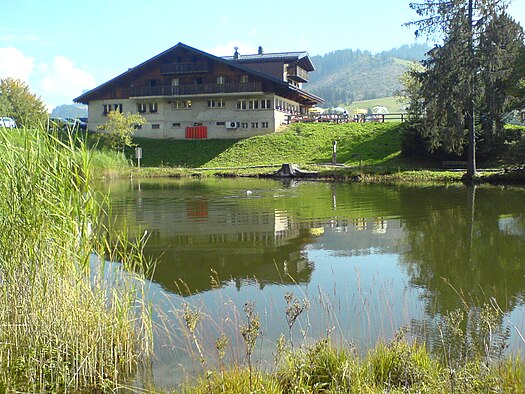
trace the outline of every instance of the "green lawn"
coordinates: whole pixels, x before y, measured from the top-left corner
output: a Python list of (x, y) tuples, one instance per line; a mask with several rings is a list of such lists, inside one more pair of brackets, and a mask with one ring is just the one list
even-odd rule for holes
[[(294, 124), (282, 132), (238, 140), (157, 140), (136, 138), (135, 142), (143, 148), (142, 167), (157, 167), (161, 166), (202, 168), (217, 167), (230, 167), (264, 165), (279, 165), (283, 163), (312, 164), (331, 163), (333, 141), (337, 140), (337, 157), (340, 164), (354, 165), (358, 164), (396, 166), (401, 164), (399, 135), (402, 123), (350, 123), (346, 124), (312, 123), (310, 124)], [(126, 153), (132, 158), (134, 150), (129, 148)]]

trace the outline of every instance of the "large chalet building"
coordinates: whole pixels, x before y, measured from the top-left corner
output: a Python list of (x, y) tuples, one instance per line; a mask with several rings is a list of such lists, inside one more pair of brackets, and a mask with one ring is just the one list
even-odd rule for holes
[(307, 113), (308, 109), (324, 101), (320, 98), (301, 89), (302, 84), (308, 82), (308, 73), (315, 69), (307, 52), (264, 53), (261, 47), (256, 55), (240, 55), (236, 48), (233, 56), (218, 57), (180, 43), (173, 47), (74, 99), (74, 102), (87, 104), (89, 113), (88, 128), (93, 131), (106, 122), (109, 111), (119, 111), (125, 113), (141, 113), (149, 122), (135, 131), (136, 136), (161, 139), (199, 139), (203, 138), (216, 139), (242, 138), (262, 134), (272, 133), (294, 116)]

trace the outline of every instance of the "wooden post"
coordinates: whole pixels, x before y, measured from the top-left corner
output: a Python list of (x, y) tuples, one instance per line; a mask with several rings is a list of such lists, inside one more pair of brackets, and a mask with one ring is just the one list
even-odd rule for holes
[(333, 142), (332, 165), (333, 164), (337, 164), (337, 142), (335, 139)]

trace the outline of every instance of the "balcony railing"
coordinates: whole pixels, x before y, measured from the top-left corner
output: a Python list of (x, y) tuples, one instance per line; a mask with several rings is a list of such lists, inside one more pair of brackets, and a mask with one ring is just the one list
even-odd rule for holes
[(238, 83), (214, 84), (198, 84), (192, 85), (170, 86), (142, 87), (132, 88), (130, 93), (131, 97), (164, 96), (177, 96), (200, 95), (210, 94), (231, 93), (257, 92), (262, 90), (261, 82), (253, 82), (244, 84)]
[(160, 73), (164, 75), (175, 74), (200, 73), (205, 73), (210, 71), (209, 64), (201, 62), (188, 62), (184, 63), (176, 63), (162, 64), (160, 69)]
[(289, 66), (287, 70), (287, 73), (288, 77), (298, 82), (308, 82), (308, 72), (298, 66)]

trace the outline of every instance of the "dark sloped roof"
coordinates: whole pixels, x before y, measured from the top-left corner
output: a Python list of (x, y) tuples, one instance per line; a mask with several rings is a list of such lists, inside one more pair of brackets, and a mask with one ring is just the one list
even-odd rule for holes
[[(319, 102), (324, 102), (324, 100), (316, 96), (302, 90), (289, 85), (287, 82), (256, 70), (252, 68), (244, 66), (237, 61), (231, 61), (222, 57), (218, 57), (179, 42), (178, 44), (147, 60), (119, 75), (89, 91), (84, 93), (73, 100), (75, 102), (86, 104), (91, 98), (95, 94), (102, 89), (107, 87), (118, 80), (126, 77), (154, 61), (162, 57), (172, 51), (178, 48), (183, 48), (192, 51), (210, 59), (223, 63), (236, 68), (248, 74), (255, 75), (270, 81), (284, 88), (291, 88), (290, 90), (296, 91), (311, 100)], [(299, 52), (303, 54), (307, 52)]]
[(291, 62), (296, 61), (300, 63), (303, 68), (307, 71), (313, 71), (316, 69), (313, 65), (307, 52), (304, 51), (300, 52), (293, 52), (271, 53), (254, 54), (242, 55), (240, 53), (238, 59), (235, 59), (234, 56), (224, 56), (223, 59), (237, 63), (242, 63), (267, 62), (278, 61)]

